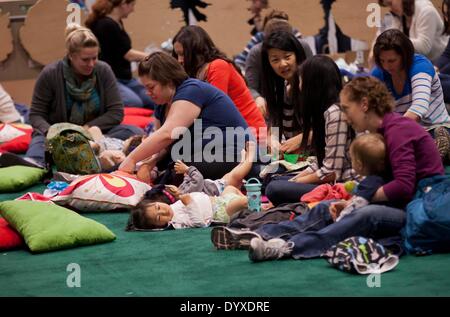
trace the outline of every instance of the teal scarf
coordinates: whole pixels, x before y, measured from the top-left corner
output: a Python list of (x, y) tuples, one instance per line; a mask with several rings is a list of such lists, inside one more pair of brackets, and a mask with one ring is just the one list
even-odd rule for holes
[(85, 80), (80, 84), (77, 79), (75, 73), (70, 65), (67, 56), (63, 60), (63, 72), (65, 81), (67, 106), (68, 112), (69, 122), (75, 124), (83, 126), (84, 125), (98, 116), (100, 107), (100, 99), (96, 87), (96, 72), (94, 71), (91, 77)]

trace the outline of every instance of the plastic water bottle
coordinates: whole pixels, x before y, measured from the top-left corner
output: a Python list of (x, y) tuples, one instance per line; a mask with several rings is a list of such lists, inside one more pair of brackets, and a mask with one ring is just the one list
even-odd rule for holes
[(246, 182), (244, 186), (245, 186), (247, 192), (248, 206), (249, 209), (256, 212), (260, 212), (261, 210), (261, 189), (262, 185), (259, 180), (255, 178), (252, 178), (247, 181)]

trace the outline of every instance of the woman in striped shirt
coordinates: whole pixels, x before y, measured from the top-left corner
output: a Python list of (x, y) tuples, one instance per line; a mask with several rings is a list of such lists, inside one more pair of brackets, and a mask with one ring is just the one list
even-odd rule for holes
[(344, 182), (355, 178), (355, 174), (351, 166), (351, 161), (349, 155), (349, 149), (354, 133), (347, 123), (345, 116), (337, 104), (342, 86), (340, 71), (331, 58), (323, 55), (316, 55), (305, 61), (299, 70), (300, 78), (301, 102), (304, 106), (302, 113), (302, 135), (312, 135), (308, 143), (308, 138), (304, 138), (299, 145), (303, 150), (310, 143), (317, 157), (317, 163), (309, 167), (290, 180), (286, 175), (276, 178), (269, 183), (266, 189), (266, 194), (271, 202), (275, 205), (288, 202), (298, 202), (302, 196), (321, 184), (338, 181)]
[(395, 99), (395, 111), (420, 123), (435, 138), (441, 157), (444, 158), (449, 151), (450, 136), (448, 132), (450, 131), (450, 117), (445, 106), (441, 84), (438, 76), (431, 62), (425, 56), (418, 54), (414, 54), (414, 47), (412, 42), (405, 34), (395, 28), (382, 33), (377, 39), (373, 50), (376, 64), (377, 65), (372, 71), (372, 75), (383, 81), (391, 92)]

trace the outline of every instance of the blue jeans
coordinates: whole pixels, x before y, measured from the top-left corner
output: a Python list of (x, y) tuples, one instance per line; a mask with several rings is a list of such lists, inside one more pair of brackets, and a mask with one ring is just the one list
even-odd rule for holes
[[(43, 165), (45, 164), (45, 146), (46, 136), (36, 131), (35, 131), (25, 156), (34, 159), (38, 164)], [(119, 138), (117, 139), (125, 140), (132, 136), (137, 135), (143, 135), (144, 131), (140, 128), (134, 126), (128, 125), (118, 125), (108, 130), (105, 135), (112, 138)]]
[(279, 176), (270, 181), (266, 187), (265, 194), (272, 203), (276, 206), (282, 203), (286, 203), (299, 202), (301, 197), (305, 194), (309, 192), (318, 186), (317, 184), (306, 184), (287, 181), (294, 176), (290, 176)]
[(404, 210), (380, 205), (369, 205), (359, 209), (344, 217), (338, 222), (333, 222), (329, 210), (329, 204), (333, 201), (327, 201), (321, 203), (306, 213), (297, 217), (291, 221), (284, 221), (277, 224), (267, 224), (256, 230), (265, 240), (276, 238), (280, 238), (294, 243), (292, 257), (297, 259), (318, 257), (332, 246), (352, 236), (362, 236), (367, 238), (380, 239), (389, 237), (398, 236), (406, 221), (406, 214)]
[(155, 105), (152, 99), (147, 95), (147, 91), (145, 87), (140, 82), (133, 78), (130, 80), (126, 80), (118, 79), (118, 86), (121, 97), (123, 102), (125, 106), (134, 107), (138, 107), (142, 108), (142, 107), (150, 109), (154, 109)]

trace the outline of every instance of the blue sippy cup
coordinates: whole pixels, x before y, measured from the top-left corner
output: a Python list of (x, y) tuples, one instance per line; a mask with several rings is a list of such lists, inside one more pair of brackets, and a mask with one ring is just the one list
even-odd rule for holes
[(252, 178), (247, 181), (246, 181), (244, 186), (245, 186), (247, 193), (248, 204), (248, 208), (253, 211), (258, 212), (261, 210), (261, 189), (262, 185), (259, 180), (255, 178)]

